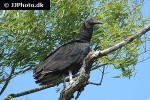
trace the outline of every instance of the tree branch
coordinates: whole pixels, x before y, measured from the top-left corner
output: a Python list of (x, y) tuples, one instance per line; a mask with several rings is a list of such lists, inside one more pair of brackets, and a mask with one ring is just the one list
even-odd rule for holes
[(99, 83), (88, 82), (88, 84), (90, 84), (97, 85), (97, 86), (102, 84), (103, 78), (104, 78), (105, 70), (105, 66), (103, 66), (102, 74), (101, 79)]
[(41, 87), (29, 90), (19, 93), (13, 94), (9, 94), (5, 99), (5, 100), (9, 100), (9, 98), (13, 98), (18, 97), (29, 94), (43, 90), (57, 85), (63, 82), (63, 79), (59, 79), (57, 82), (47, 85), (41, 86)]
[(9, 81), (10, 83), (10, 79), (11, 79), (13, 74), (15, 70), (15, 66), (14, 68), (13, 66), (9, 76), (6, 81), (0, 92), (0, 95), (3, 93), (8, 85)]
[(115, 51), (127, 44), (131, 42), (137, 38), (141, 37), (144, 34), (150, 30), (150, 25), (148, 26), (139, 32), (134, 35), (130, 37), (129, 37), (123, 41), (115, 45), (114, 46), (102, 51), (94, 51), (90, 52), (83, 62), (83, 66), (81, 70), (80, 74), (72, 84), (67, 87), (63, 90), (62, 91), (60, 95), (59, 100), (71, 100), (71, 97), (72, 99), (74, 93), (87, 85), (88, 85), (88, 80), (90, 76), (89, 76), (91, 68), (92, 68), (92, 65), (94, 61), (95, 60), (110, 53)]
[(150, 30), (150, 25), (148, 25), (148, 26), (139, 32), (134, 35), (127, 38), (121, 42), (115, 45), (114, 46), (104, 50), (100, 52), (100, 51), (96, 53), (95, 52), (95, 56), (96, 58), (101, 57), (108, 54), (109, 53), (110, 53), (117, 50), (118, 49), (122, 48), (122, 47), (131, 42), (137, 38), (139, 38), (144, 34)]

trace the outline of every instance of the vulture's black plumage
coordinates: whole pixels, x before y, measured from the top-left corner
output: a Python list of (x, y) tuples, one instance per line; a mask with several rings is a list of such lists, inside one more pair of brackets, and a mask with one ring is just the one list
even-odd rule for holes
[(93, 26), (96, 24), (100, 24), (101, 22), (92, 18), (88, 18), (88, 19), (84, 21), (79, 33), (78, 37), (74, 40), (64, 44), (64, 45), (61, 46), (49, 55), (46, 58), (42, 63), (38, 65), (34, 73), (34, 78), (36, 79), (36, 83), (40, 83), (42, 85), (46, 85), (56, 81), (56, 80), (61, 79), (64, 77), (62, 76), (67, 76), (69, 75), (69, 71), (72, 72), (73, 75), (77, 73), (80, 69), (82, 65), (84, 58), (86, 57), (90, 50), (90, 41), (92, 36), (93, 30)]

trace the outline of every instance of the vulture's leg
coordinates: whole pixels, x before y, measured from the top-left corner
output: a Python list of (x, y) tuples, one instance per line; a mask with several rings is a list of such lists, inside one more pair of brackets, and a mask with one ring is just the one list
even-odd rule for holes
[(63, 82), (64, 90), (66, 87), (65, 75), (63, 73)]
[(73, 71), (69, 70), (69, 76), (70, 82), (68, 83), (72, 84), (74, 82), (72, 78), (72, 72)]

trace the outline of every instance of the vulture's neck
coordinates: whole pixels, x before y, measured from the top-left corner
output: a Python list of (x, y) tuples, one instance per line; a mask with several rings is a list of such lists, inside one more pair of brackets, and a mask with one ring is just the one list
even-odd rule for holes
[(90, 42), (91, 38), (92, 38), (93, 28), (94, 27), (88, 28), (84, 25), (86, 24), (84, 22), (80, 30), (80, 34), (79, 32), (78, 37), (77, 39), (82, 40), (86, 40), (84, 41)]

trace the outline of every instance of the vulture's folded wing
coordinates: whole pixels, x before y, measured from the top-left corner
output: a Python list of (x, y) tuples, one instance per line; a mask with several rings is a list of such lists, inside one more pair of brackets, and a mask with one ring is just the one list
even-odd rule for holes
[(89, 45), (91, 44), (79, 41), (73, 41), (75, 42), (70, 42), (64, 45), (63, 45), (56, 50), (48, 56), (46, 60), (42, 63), (38, 65), (36, 70), (35, 71), (34, 76), (37, 80), (40, 76), (40, 79), (45, 75), (49, 73), (55, 73), (63, 71), (61, 70), (65, 71), (65, 70), (67, 71), (71, 65), (82, 63), (83, 60), (89, 51), (90, 50)]

